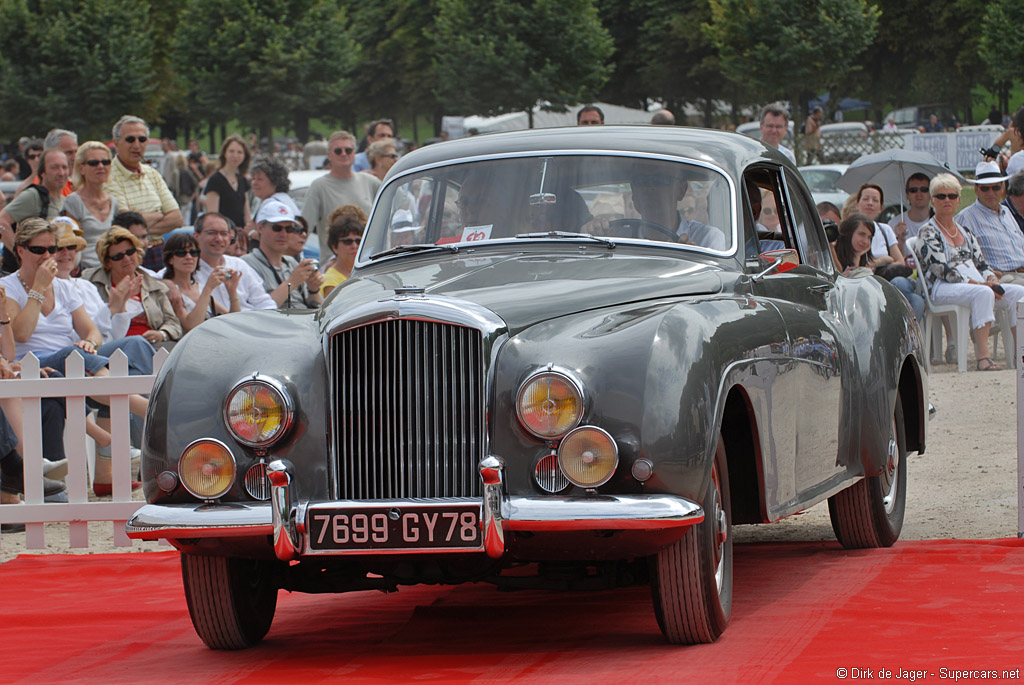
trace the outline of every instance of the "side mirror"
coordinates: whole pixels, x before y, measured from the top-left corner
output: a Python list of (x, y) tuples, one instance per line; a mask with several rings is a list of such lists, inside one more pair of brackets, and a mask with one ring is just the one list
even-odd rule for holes
[(756, 281), (775, 271), (782, 273), (793, 269), (799, 265), (799, 258), (795, 249), (781, 249), (761, 253), (758, 258), (759, 264), (764, 269), (753, 277)]

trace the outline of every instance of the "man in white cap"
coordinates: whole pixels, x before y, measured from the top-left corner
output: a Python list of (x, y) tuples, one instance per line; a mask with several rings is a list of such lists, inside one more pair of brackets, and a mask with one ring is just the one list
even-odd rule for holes
[(317, 269), (315, 260), (307, 259), (299, 261), (288, 255), (290, 236), (303, 230), (291, 208), (278, 200), (267, 200), (260, 207), (255, 220), (259, 237), (259, 247), (242, 257), (243, 261), (253, 268), (262, 279), (264, 287), (279, 308), (317, 308), (322, 302), (319, 290), (324, 278)]
[(977, 165), (975, 179), (968, 181), (974, 185), (977, 198), (975, 202), (956, 215), (955, 221), (970, 231), (977, 239), (985, 259), (992, 268), (1000, 272), (1000, 282), (1024, 285), (1024, 237), (1010, 211), (1002, 202), (1004, 197), (1004, 183), (1007, 178), (1000, 171), (998, 163), (993, 161), (983, 161)]

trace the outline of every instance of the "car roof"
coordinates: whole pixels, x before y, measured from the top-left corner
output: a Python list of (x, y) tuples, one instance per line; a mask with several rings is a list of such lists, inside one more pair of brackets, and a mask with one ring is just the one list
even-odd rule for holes
[(749, 137), (732, 132), (686, 127), (653, 126), (649, 125), (621, 126), (604, 125), (538, 129), (473, 136), (423, 147), (401, 158), (388, 173), (390, 177), (421, 167), (485, 157), (551, 152), (570, 153), (574, 152), (619, 153), (643, 155), (665, 155), (700, 161), (718, 166), (735, 178), (751, 163), (758, 160), (787, 161), (780, 153)]

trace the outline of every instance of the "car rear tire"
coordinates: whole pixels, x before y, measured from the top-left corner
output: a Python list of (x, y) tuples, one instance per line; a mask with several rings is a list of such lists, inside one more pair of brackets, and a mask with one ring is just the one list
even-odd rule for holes
[(832, 526), (839, 541), (847, 549), (889, 547), (899, 538), (904, 520), (907, 480), (905, 427), (901, 400), (897, 392), (890, 428), (890, 434), (885, 469), (878, 475), (865, 478), (846, 489), (829, 498), (829, 510)]
[(727, 627), (731, 613), (733, 572), (731, 505), (726, 457), (724, 444), (719, 437), (710, 482), (702, 504), (705, 515), (704, 521), (690, 528), (684, 536), (649, 559), (653, 604), (660, 629), (671, 644), (713, 643)]
[(273, 561), (201, 556), (181, 553), (182, 578), (190, 616), (197, 634), (210, 649), (243, 649), (258, 643), (268, 632), (275, 613), (278, 588)]

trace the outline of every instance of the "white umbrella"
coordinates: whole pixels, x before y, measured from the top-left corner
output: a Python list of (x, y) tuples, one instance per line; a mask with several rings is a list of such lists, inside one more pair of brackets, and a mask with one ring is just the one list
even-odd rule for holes
[(864, 155), (853, 162), (836, 182), (838, 187), (851, 193), (856, 193), (864, 183), (875, 183), (883, 189), (884, 196), (891, 202), (898, 196), (902, 212), (907, 178), (916, 173), (922, 173), (931, 178), (940, 173), (951, 173), (962, 183), (966, 183), (966, 179), (946, 164), (938, 162), (930, 153), (893, 148), (882, 152)]

